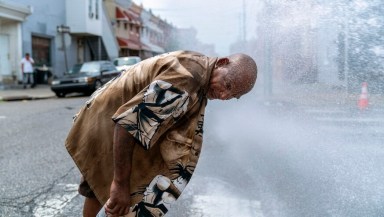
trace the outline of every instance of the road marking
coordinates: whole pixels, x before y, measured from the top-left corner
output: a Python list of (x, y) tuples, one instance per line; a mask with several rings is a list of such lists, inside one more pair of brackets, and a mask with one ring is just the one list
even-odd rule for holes
[(53, 217), (60, 213), (65, 206), (75, 197), (78, 195), (78, 184), (58, 184), (59, 191), (58, 189), (56, 194), (55, 193), (48, 195), (43, 195), (37, 198), (36, 197), (35, 203), (36, 205), (33, 211), (33, 216), (38, 217)]
[(0, 116), (0, 119), (5, 119), (7, 117), (5, 116)]

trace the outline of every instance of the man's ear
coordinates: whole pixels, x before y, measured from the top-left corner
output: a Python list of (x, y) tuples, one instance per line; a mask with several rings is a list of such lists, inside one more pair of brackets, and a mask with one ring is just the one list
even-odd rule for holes
[(220, 57), (216, 63), (215, 67), (220, 67), (228, 64), (229, 63), (229, 59), (225, 57), (221, 58)]

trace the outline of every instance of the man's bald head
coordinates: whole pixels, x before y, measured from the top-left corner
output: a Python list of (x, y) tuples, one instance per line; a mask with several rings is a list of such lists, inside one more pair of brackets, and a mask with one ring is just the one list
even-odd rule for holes
[(243, 95), (247, 93), (252, 89), (255, 84), (257, 76), (257, 67), (255, 61), (249, 56), (244, 54), (238, 53), (239, 54), (234, 54), (227, 57), (219, 58), (216, 63), (211, 75), (209, 89), (207, 95), (208, 99), (219, 99), (224, 100), (234, 98), (239, 98)]
[(228, 75), (231, 80), (233, 83), (235, 89), (238, 93), (236, 94), (243, 95), (247, 93), (254, 87), (257, 77), (257, 66), (253, 58), (245, 54), (239, 53), (236, 54), (235, 54), (228, 56), (229, 62), (228, 66), (229, 68)]

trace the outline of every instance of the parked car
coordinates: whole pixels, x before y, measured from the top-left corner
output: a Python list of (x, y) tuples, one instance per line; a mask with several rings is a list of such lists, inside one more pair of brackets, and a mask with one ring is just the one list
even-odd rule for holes
[(119, 71), (123, 71), (124, 70), (128, 67), (137, 63), (141, 61), (141, 58), (137, 56), (129, 56), (125, 57), (121, 57), (114, 59), (113, 63)]
[(76, 64), (62, 77), (53, 80), (51, 84), (51, 90), (59, 97), (65, 97), (66, 94), (71, 93), (78, 92), (90, 95), (96, 90), (109, 81), (113, 78), (119, 75), (120, 73), (113, 64), (112, 62), (108, 61), (93, 61), (89, 62), (85, 62), (80, 64)]

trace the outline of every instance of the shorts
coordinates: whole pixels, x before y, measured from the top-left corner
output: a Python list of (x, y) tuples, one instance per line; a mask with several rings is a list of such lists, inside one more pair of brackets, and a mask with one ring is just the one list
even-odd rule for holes
[(85, 197), (90, 198), (96, 198), (95, 194), (94, 193), (90, 187), (88, 183), (84, 178), (83, 176), (79, 185), (79, 186), (78, 190), (79, 194)]

